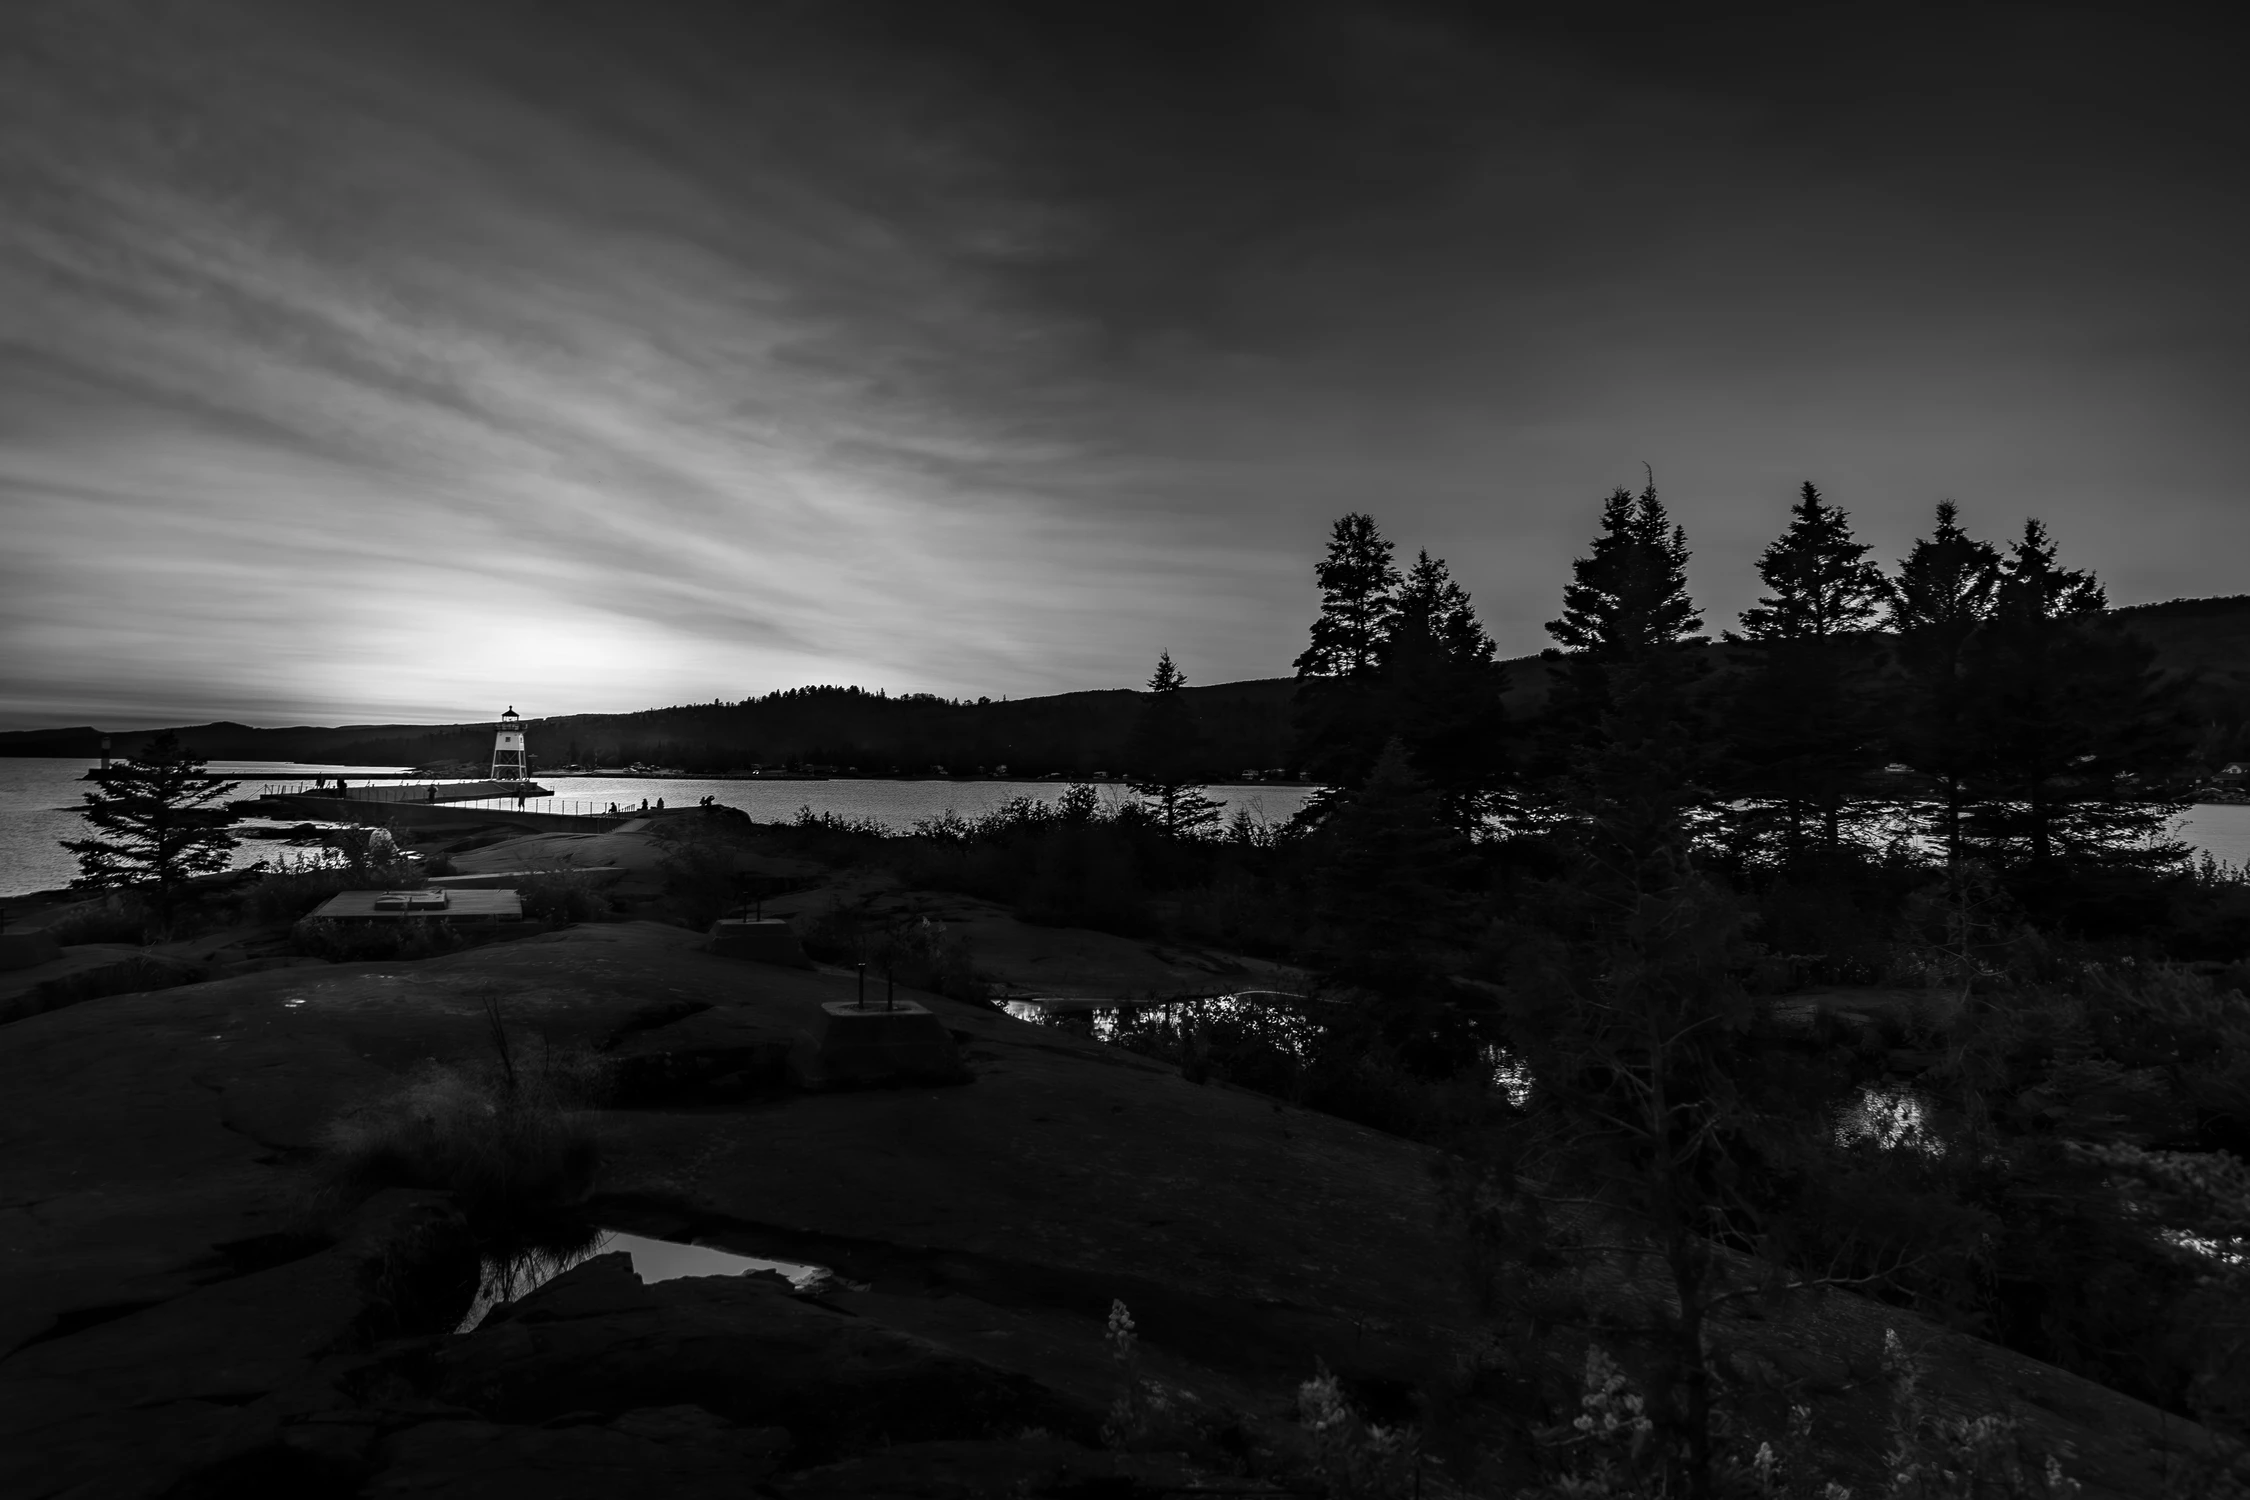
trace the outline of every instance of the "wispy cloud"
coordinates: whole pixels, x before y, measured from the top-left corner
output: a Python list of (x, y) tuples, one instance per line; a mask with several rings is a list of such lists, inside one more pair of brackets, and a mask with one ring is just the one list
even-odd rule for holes
[(1449, 554), (1511, 650), (1532, 650), (1600, 493), (1652, 462), (1698, 548), (1697, 583), (1721, 619), (1754, 592), (1748, 566), (1802, 477), (1819, 478), (1893, 556), (1943, 493), (1995, 531), (2036, 510), (2134, 596), (2238, 588), (2218, 559), (2250, 540), (2234, 491), (2245, 342), (2239, 239), (2198, 234), (2196, 200), (2124, 169), (2162, 152), (2112, 131), (2058, 178), (1996, 116), (2040, 99), (1912, 107), (1911, 81), (1846, 70), (1834, 104), (1730, 73), (1726, 48), (1672, 71), (1559, 32), (1527, 40), (1393, 6), (1306, 5), (1276, 34), (1119, 35), (1006, 6), (654, 7), (647, 25), (601, 7), (264, 0), (22, 0), (0, 70), (0, 630), (0, 720), (370, 719), (632, 707), (832, 680), (975, 694), (1127, 684), (1167, 645), (1200, 681), (1285, 671), (1311, 606), (1308, 568), (1335, 513), (1369, 508), (1402, 543)]

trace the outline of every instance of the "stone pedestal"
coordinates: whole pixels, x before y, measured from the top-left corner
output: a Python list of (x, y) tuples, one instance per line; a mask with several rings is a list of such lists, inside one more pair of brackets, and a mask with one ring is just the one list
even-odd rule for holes
[(14, 932), (0, 932), (0, 971), (30, 968), (60, 957), (60, 950), (55, 940), (44, 931), (25, 930)]
[(806, 1037), (792, 1056), (791, 1068), (801, 1086), (810, 1089), (864, 1086), (952, 1084), (970, 1082), (970, 1076), (939, 1016), (919, 1004), (901, 1000), (887, 1010), (882, 1002), (825, 1002), (819, 1037)]
[(716, 922), (710, 930), (712, 952), (724, 956), (805, 969), (812, 967), (787, 920), (776, 919), (727, 919)]

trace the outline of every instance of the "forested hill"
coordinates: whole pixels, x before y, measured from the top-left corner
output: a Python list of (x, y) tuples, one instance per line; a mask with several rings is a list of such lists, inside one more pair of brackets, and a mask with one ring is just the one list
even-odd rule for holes
[[(1005, 701), (948, 700), (921, 694), (892, 697), (852, 687), (807, 687), (738, 702), (683, 705), (625, 714), (586, 714), (525, 721), (535, 766), (651, 764), (707, 772), (764, 766), (812, 764), (873, 772), (975, 771), (1006, 765), (1012, 774), (1116, 772), (1145, 694), (1120, 688)], [(365, 725), (261, 729), (227, 722), (179, 728), (191, 752), (208, 759), (294, 760), (319, 763), (416, 765), (486, 757), (491, 749), (493, 725)], [(1283, 768), (1289, 760), (1289, 678), (1187, 688), (1185, 693), (1206, 735), (1213, 774)], [(0, 734), (0, 755), (92, 755), (98, 753), (100, 730), (85, 728)], [(112, 735), (112, 753), (128, 753), (157, 731)]]
[[(1116, 772), (1144, 694), (1120, 688), (1004, 701), (948, 700), (924, 693), (893, 697), (849, 687), (807, 687), (742, 701), (526, 721), (536, 765), (651, 763), (710, 773), (759, 765), (815, 764), (886, 773), (1007, 767), (1012, 774)], [(268, 729), (223, 722), (178, 729), (193, 752), (206, 758), (415, 765), (457, 760), (477, 762), (490, 752), (492, 725), (362, 725)], [(2130, 607), (2114, 613), (2155, 646), (2166, 670), (2194, 674), (2201, 712), (2237, 740), (2250, 711), (2250, 594)], [(1290, 678), (1273, 678), (1188, 688), (1183, 691), (1206, 737), (1209, 771), (1216, 776), (1291, 767)], [(0, 733), (0, 756), (94, 756), (99, 750), (100, 730), (80, 728)], [(1533, 717), (1544, 700), (1549, 662), (1529, 656), (1507, 662), (1513, 717)], [(128, 753), (156, 731), (113, 735), (113, 753)], [(1755, 648), (1721, 644), (1711, 649), (1724, 656)]]

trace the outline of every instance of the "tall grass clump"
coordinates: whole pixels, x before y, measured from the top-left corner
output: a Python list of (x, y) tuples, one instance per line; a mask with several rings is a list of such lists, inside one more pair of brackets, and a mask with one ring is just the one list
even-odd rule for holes
[(138, 896), (131, 893), (111, 893), (101, 900), (62, 913), (43, 929), (61, 946), (96, 943), (139, 944), (145, 941), (151, 915)]
[(497, 1001), (487, 996), (485, 1008), (491, 1052), (475, 1062), (425, 1061), (389, 1090), (365, 1100), (333, 1121), (324, 1133), (325, 1174), (329, 1187), (348, 1201), (392, 1185), (454, 1192), (481, 1238), (506, 1240), (561, 1215), (589, 1193), (599, 1160), (598, 1139), (588, 1112), (606, 1096), (609, 1072), (600, 1057), (584, 1049), (555, 1047), (541, 1039), (531, 1048), (505, 1025)]

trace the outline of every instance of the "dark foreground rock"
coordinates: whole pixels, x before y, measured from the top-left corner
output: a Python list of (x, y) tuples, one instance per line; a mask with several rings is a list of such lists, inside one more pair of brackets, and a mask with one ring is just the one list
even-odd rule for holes
[[(967, 1085), (800, 1092), (778, 1063), (855, 981), (698, 953), (700, 933), (608, 923), (425, 961), (276, 970), (84, 1002), (0, 1029), (0, 1496), (585, 1494), (1153, 1495), (1190, 1470), (1202, 1490), (1295, 1468), (1293, 1391), (1323, 1363), (1374, 1421), (1417, 1423), (1471, 1494), (1509, 1494), (1510, 1472), (1474, 1473), (1470, 1457), (1573, 1405), (1585, 1334), (1531, 1339), (1482, 1315), (1456, 1272), (1424, 1149), (990, 1011), (914, 993), (943, 1023), (972, 1079)], [(450, 1335), (474, 1281), (438, 1198), (397, 1192), (349, 1216), (316, 1213), (309, 1164), (338, 1112), (441, 1064), (482, 1066), (496, 1008), (525, 1060), (576, 1048), (610, 1057), (635, 1086), (597, 1121), (606, 1163), (590, 1211), (606, 1227), (835, 1269), (835, 1289), (807, 1298), (763, 1278), (640, 1282), (611, 1259), (569, 1274), (463, 1337)], [(2202, 1435), (2128, 1398), (1901, 1313), (1838, 1294), (1714, 1328), (1724, 1379), (1754, 1412), (1807, 1404), (1827, 1473), (1869, 1486), (1886, 1440), (1878, 1358), (1892, 1326), (1925, 1360), (1924, 1392), (1943, 1413), (2013, 1415), (2099, 1499), (2160, 1494), (2163, 1472)], [(1178, 1427), (1123, 1459), (1089, 1445), (1127, 1373), (1104, 1345), (1104, 1320), (1121, 1299), (1141, 1334), (1132, 1376), (1167, 1387)]]
[(439, 1420), (416, 1425), (383, 1440), (369, 1455), (380, 1472), (359, 1492), (370, 1500), (623, 1500), (640, 1495), (670, 1500), (739, 1500), (772, 1472), (791, 1440), (784, 1429), (743, 1429), (693, 1405), (626, 1412), (608, 1423), (536, 1428), (460, 1420)]
[(876, 1444), (944, 1437), (985, 1437), (1038, 1426), (1093, 1439), (1099, 1419), (1022, 1375), (799, 1296), (777, 1275), (685, 1278), (647, 1287), (633, 1272), (629, 1256), (614, 1252), (583, 1263), (495, 1315), (439, 1355), (439, 1397), (504, 1422), (538, 1424), (574, 1413), (613, 1415), (639, 1408), (695, 1403), (741, 1426), (784, 1426), (795, 1436), (799, 1458), (830, 1455)]

